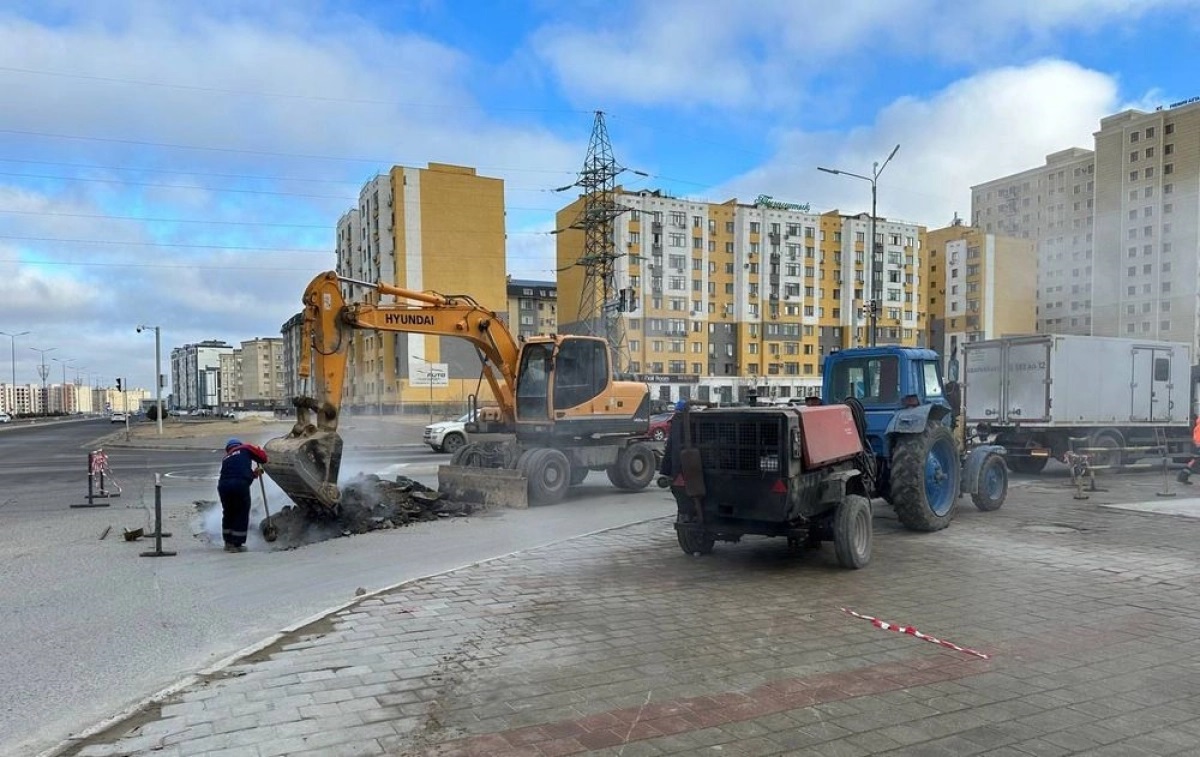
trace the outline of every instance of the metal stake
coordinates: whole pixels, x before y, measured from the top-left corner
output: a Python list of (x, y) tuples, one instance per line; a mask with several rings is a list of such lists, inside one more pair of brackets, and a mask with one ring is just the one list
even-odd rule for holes
[(161, 474), (155, 473), (155, 550), (140, 553), (140, 556), (145, 557), (175, 556), (177, 553), (173, 551), (164, 551), (162, 548), (162, 539), (164, 535), (162, 531), (161, 475)]

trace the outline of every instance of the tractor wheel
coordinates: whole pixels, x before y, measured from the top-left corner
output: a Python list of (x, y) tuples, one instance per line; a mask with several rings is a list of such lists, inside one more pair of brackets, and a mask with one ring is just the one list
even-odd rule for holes
[(643, 489), (650, 483), (654, 476), (657, 460), (653, 450), (645, 444), (635, 443), (622, 449), (618, 454), (617, 461), (606, 469), (610, 482), (616, 487), (623, 490), (638, 491)]
[(570, 484), (570, 464), (567, 458), (561, 451), (551, 448), (541, 448), (529, 451), (522, 456), (522, 472), (527, 476), (530, 503), (535, 505), (552, 504), (562, 501)]
[(682, 551), (689, 556), (694, 555), (705, 555), (710, 554), (713, 550), (716, 539), (706, 532), (685, 531), (677, 530), (677, 540)]
[(920, 434), (900, 435), (895, 439), (891, 465), (890, 501), (901, 523), (910, 530), (923, 531), (935, 531), (947, 527), (952, 519), (960, 486), (961, 471), (955, 441), (949, 428), (939, 423), (932, 423)]
[(570, 477), (570, 486), (577, 486), (583, 483), (590, 471), (587, 467), (581, 466), (572, 466)]
[(481, 445), (476, 443), (467, 443), (457, 448), (453, 453), (450, 459), (450, 464), (455, 466), (474, 467), (486, 467), (486, 457), (483, 449)]
[(461, 434), (452, 432), (446, 435), (443, 440), (441, 447), (441, 452), (447, 452), (452, 454), (463, 447), (467, 442), (465, 437)]
[(833, 533), (836, 558), (840, 566), (850, 569), (858, 569), (866, 566), (870, 559), (873, 540), (872, 512), (869, 500), (861, 495), (847, 495), (837, 507), (833, 520)]
[(989, 454), (984, 461), (980, 471), (977, 492), (972, 495), (972, 501), (980, 511), (993, 511), (999, 509), (1006, 498), (1008, 486), (1007, 470), (1004, 461), (997, 454)]

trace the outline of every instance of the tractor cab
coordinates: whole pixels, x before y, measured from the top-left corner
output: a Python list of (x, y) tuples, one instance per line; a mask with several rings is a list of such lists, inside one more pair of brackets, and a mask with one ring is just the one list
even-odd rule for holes
[(855, 348), (832, 353), (825, 358), (822, 395), (826, 403), (840, 402), (850, 398), (858, 399), (865, 411), (868, 441), (875, 456), (887, 458), (890, 453), (889, 435), (919, 431), (930, 421), (949, 423), (950, 405), (944, 395), (938, 353), (928, 349), (891, 346), (878, 346), (867, 348)]

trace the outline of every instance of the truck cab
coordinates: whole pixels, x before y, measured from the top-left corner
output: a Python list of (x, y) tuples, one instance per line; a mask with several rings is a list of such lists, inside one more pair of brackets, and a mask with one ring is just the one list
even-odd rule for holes
[(929, 421), (950, 424), (951, 407), (944, 394), (939, 357), (934, 350), (893, 346), (877, 346), (866, 348), (856, 348), (831, 353), (826, 357), (823, 372), (822, 396), (825, 403), (841, 402), (852, 397), (861, 402), (865, 411), (868, 441), (876, 457), (885, 458), (890, 456), (889, 434), (899, 432), (919, 432)]

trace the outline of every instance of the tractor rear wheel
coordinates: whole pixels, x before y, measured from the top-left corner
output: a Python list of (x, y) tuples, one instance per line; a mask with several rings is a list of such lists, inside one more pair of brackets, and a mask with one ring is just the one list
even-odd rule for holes
[(952, 519), (960, 487), (961, 472), (956, 444), (950, 429), (940, 423), (931, 423), (919, 434), (898, 435), (894, 441), (891, 465), (891, 479), (889, 499), (901, 523), (910, 530), (930, 532), (946, 528)]
[(612, 484), (619, 489), (634, 491), (642, 490), (650, 483), (654, 476), (657, 460), (652, 448), (642, 443), (635, 443), (621, 449), (616, 460), (606, 471)]

